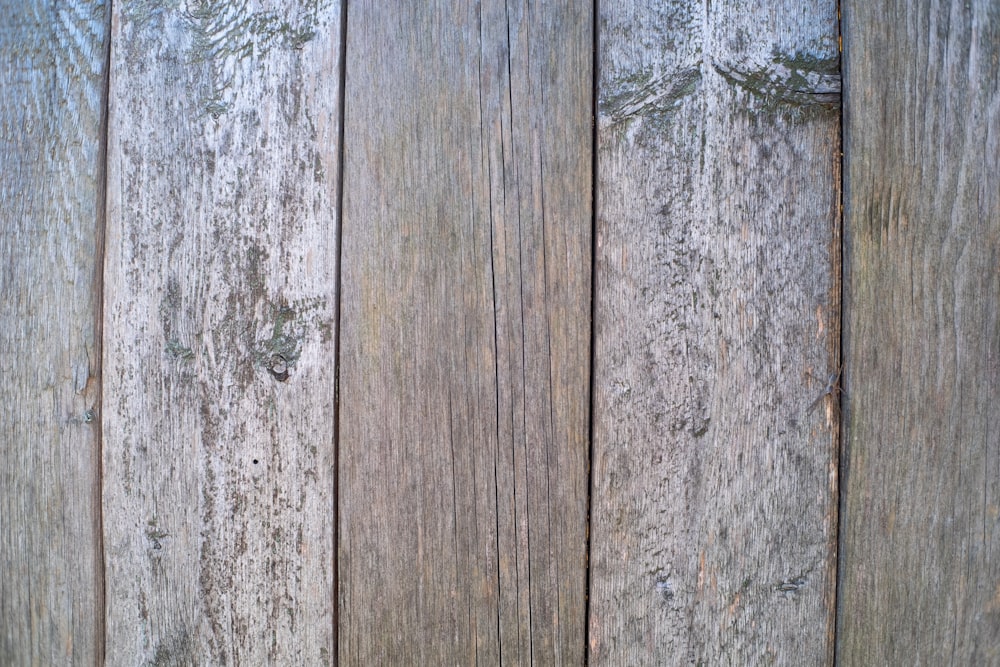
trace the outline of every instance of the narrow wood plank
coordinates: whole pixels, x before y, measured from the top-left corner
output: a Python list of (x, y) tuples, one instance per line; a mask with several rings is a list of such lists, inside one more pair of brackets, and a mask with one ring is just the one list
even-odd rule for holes
[(591, 204), (591, 13), (588, 5), (442, 1), (393, 5), (361, 0), (349, 4), (345, 136), (341, 413), (340, 664), (581, 664), (584, 649)]
[(839, 664), (1000, 665), (1000, 400), (1000, 102), (1000, 6), (988, 0), (957, 2), (851, 2), (845, 6), (846, 122), (847, 338), (847, 466), (838, 644)]
[(0, 397), (5, 412), (0, 435), (0, 665), (98, 664), (103, 638), (98, 422), (94, 415), (99, 406), (100, 358), (98, 319), (100, 284), (98, 266), (103, 207), (102, 148), (108, 17), (105, 3), (69, 1), (56, 4), (34, 0), (3, 4), (0, 31), (0, 253), (0, 344), (5, 368)]
[(338, 2), (115, 3), (113, 34), (106, 283), (105, 496), (109, 664), (328, 664), (334, 660), (333, 634), (335, 325), (340, 36), (340, 8)]
[(836, 2), (601, 2), (600, 23), (592, 541), (590, 659), (593, 665), (746, 664), (817, 665), (832, 660), (835, 568), (837, 419), (829, 398), (809, 413), (838, 359), (839, 332), (838, 127), (839, 92)]

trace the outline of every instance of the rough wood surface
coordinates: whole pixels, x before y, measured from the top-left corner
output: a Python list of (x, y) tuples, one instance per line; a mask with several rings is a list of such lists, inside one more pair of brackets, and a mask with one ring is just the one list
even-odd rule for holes
[(111, 76), (105, 338), (104, 479), (108, 664), (328, 664), (333, 661), (334, 423), (340, 8), (337, 2), (274, 2), (115, 3)]
[(706, 2), (601, 2), (597, 216), (590, 660), (594, 665), (747, 664), (820, 665), (832, 660), (836, 529), (837, 416), (829, 396), (808, 412), (839, 360), (838, 128), (839, 92), (836, 2), (831, 1)]
[(31, 2), (0, 2), (0, 250), (0, 343), (5, 369), (0, 395), (5, 414), (0, 427), (0, 665), (98, 664), (102, 648), (102, 583), (100, 549), (98, 420), (93, 415), (99, 399), (98, 268), (102, 206), (102, 118), (106, 78), (107, 6), (98, 2)]
[(361, 1), (349, 3), (345, 137), (341, 401), (340, 664), (581, 664), (584, 649), (591, 216), (591, 17), (589, 5), (439, 2), (386, 4)]
[(957, 3), (882, 1), (847, 3), (844, 14), (847, 97), (845, 145), (847, 162), (845, 208), (848, 247), (846, 313), (847, 463), (838, 641), (839, 664), (1000, 665), (1000, 320), (1000, 6), (988, 0)]

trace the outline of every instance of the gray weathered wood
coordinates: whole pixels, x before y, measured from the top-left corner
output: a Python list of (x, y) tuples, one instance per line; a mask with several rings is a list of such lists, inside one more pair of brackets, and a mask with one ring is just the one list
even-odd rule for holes
[(93, 416), (99, 400), (100, 355), (98, 317), (100, 287), (98, 269), (103, 192), (101, 173), (103, 96), (106, 84), (107, 6), (100, 2), (0, 2), (0, 239), (0, 344), (5, 368), (0, 394), (4, 415), (0, 429), (0, 665), (98, 664), (103, 642), (100, 540), (98, 422)]
[(597, 218), (590, 659), (594, 665), (753, 664), (821, 665), (832, 659), (835, 568), (837, 415), (829, 397), (807, 413), (837, 363), (839, 348), (838, 110), (839, 92), (836, 2), (710, 2), (601, 2)]
[(584, 650), (591, 199), (591, 14), (588, 2), (555, 4), (434, 2), (393, 4), (361, 0), (349, 4), (345, 138), (341, 403), (340, 652), (341, 664), (581, 664)]
[(330, 664), (334, 654), (334, 422), (340, 11), (339, 2), (273, 2), (114, 3), (110, 111), (105, 341), (104, 480), (108, 664)]
[(1000, 665), (1000, 304), (1000, 5), (989, 0), (954, 3), (881, 0), (845, 4), (846, 126), (845, 222), (847, 231), (846, 414), (847, 468), (838, 641), (840, 665)]

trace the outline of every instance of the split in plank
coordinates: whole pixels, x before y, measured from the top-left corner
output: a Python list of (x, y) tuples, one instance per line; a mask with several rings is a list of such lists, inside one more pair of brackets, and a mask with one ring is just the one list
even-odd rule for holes
[(0, 665), (98, 664), (104, 647), (100, 515), (99, 407), (100, 395), (100, 261), (103, 206), (103, 113), (107, 77), (108, 5), (100, 2), (6, 2), (0, 28), (0, 309), (0, 346), (5, 364), (0, 399), (5, 411), (0, 434)]
[(345, 134), (341, 407), (340, 664), (581, 664), (584, 649), (590, 309), (591, 203), (592, 18), (589, 5), (486, 2), (476, 6), (458, 2), (402, 3), (385, 12), (385, 3), (360, 1), (349, 3)]

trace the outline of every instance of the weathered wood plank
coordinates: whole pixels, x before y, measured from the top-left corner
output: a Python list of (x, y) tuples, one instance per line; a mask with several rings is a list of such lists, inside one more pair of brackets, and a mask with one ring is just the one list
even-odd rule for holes
[(338, 2), (115, 3), (113, 29), (106, 283), (104, 452), (109, 664), (320, 664), (334, 661), (333, 631), (335, 326), (340, 37), (340, 8)]
[(584, 649), (591, 198), (591, 12), (586, 4), (470, 3), (451, 1), (393, 4), (360, 1), (349, 4), (345, 138), (341, 401), (340, 656), (342, 664), (581, 664)]
[(5, 368), (0, 397), (5, 412), (0, 437), (0, 665), (98, 664), (103, 640), (98, 422), (93, 416), (99, 402), (100, 354), (98, 318), (100, 286), (98, 265), (103, 207), (102, 136), (108, 29), (108, 7), (102, 2), (0, 2), (0, 207), (0, 342)]
[(837, 421), (831, 400), (807, 414), (839, 357), (838, 127), (839, 93), (836, 2), (601, 2), (598, 153), (590, 657), (594, 665), (741, 664), (824, 664), (832, 658), (835, 569)]
[(987, 0), (958, 3), (880, 0), (845, 4), (846, 156), (845, 224), (847, 233), (846, 374), (849, 410), (846, 415), (847, 471), (838, 642), (839, 664), (1000, 665), (1000, 409), (1000, 185), (1000, 5)]

